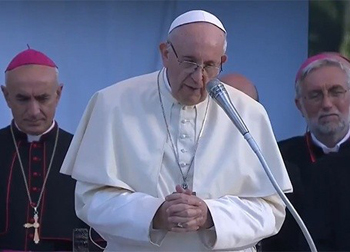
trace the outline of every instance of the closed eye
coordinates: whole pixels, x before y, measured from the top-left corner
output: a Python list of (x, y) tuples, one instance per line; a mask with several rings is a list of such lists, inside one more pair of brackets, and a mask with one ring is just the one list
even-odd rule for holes
[(16, 96), (16, 100), (23, 102), (30, 100), (30, 97), (24, 95), (18, 94)]
[(311, 99), (317, 99), (323, 96), (323, 93), (321, 92), (312, 92), (308, 94), (308, 98)]
[(40, 102), (45, 102), (45, 101), (49, 100), (50, 96), (46, 94), (43, 95), (37, 96), (36, 95), (35, 99)]
[(330, 95), (334, 97), (337, 97), (343, 95), (347, 90), (344, 89), (340, 87), (333, 87), (335, 88), (331, 88), (329, 91)]

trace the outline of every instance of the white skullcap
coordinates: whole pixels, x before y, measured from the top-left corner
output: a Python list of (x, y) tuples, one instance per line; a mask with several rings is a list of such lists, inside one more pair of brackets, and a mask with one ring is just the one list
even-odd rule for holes
[(202, 10), (193, 10), (185, 13), (177, 17), (172, 23), (168, 32), (169, 35), (173, 29), (186, 24), (198, 22), (205, 22), (210, 23), (216, 26), (222, 30), (226, 33), (226, 31), (223, 25), (219, 19), (217, 17), (210, 13)]

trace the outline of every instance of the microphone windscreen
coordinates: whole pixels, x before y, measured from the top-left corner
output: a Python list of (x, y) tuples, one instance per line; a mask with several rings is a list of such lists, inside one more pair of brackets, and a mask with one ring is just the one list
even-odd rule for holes
[(222, 83), (217, 79), (212, 79), (214, 80), (210, 80), (207, 84), (206, 89), (209, 94), (213, 91), (213, 87), (214, 88)]

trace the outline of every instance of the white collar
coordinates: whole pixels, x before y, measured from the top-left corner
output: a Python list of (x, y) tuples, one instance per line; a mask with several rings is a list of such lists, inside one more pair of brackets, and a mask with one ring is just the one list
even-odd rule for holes
[[(43, 133), (39, 135), (36, 135), (26, 134), (27, 136), (27, 141), (30, 142), (39, 141), (41, 136), (47, 133), (52, 130), (55, 125), (55, 121), (53, 120), (52, 124), (49, 128), (48, 130), (47, 130)], [(20, 129), (16, 123), (17, 122), (14, 122), (17, 129), (22, 132), (24, 133), (26, 132), (24, 132)]]

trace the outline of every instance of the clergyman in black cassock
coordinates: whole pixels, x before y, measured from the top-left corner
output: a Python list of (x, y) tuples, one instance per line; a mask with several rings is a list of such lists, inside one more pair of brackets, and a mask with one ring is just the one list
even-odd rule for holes
[[(1, 87), (6, 101), (13, 115), (13, 119), (10, 125), (0, 130), (0, 250), (41, 251), (71, 251), (73, 247), (73, 230), (80, 228), (88, 230), (88, 226), (76, 217), (74, 203), (75, 180), (59, 172), (63, 161), (73, 136), (59, 127), (54, 118), (56, 108), (60, 98), (63, 85), (58, 83), (58, 69), (54, 62), (41, 52), (29, 48), (16, 56), (10, 63), (5, 72), (5, 85)], [(100, 250), (91, 244), (90, 250)], [(86, 249), (89, 249), (89, 242), (86, 238)], [(100, 243), (104, 241), (99, 238)]]
[[(307, 123), (309, 130), (304, 136), (298, 136), (279, 142), (279, 146), (293, 185), (294, 194), (286, 194), (302, 218), (312, 237), (318, 251), (350, 251), (350, 170), (350, 96), (349, 92), (350, 84), (350, 65), (344, 56), (334, 53), (322, 53), (307, 59), (298, 72), (296, 80), (296, 103)], [(263, 241), (262, 246), (263, 251), (310, 251), (309, 247), (297, 223), (288, 211), (283, 226), (278, 234)]]
[[(310, 233), (319, 251), (350, 251), (350, 203), (349, 199), (350, 191), (350, 139), (341, 144), (338, 152), (324, 154), (321, 148), (312, 143), (309, 150), (305, 140), (307, 136), (300, 136), (279, 142), (280, 149), (283, 157), (286, 162), (286, 166), (293, 185), (294, 190), (293, 194), (286, 194), (302, 218)], [(288, 210), (285, 222), (277, 235), (263, 241), (263, 251), (310, 251), (308, 245), (299, 227)], [(316, 160), (312, 162), (310, 156), (311, 149)]]

